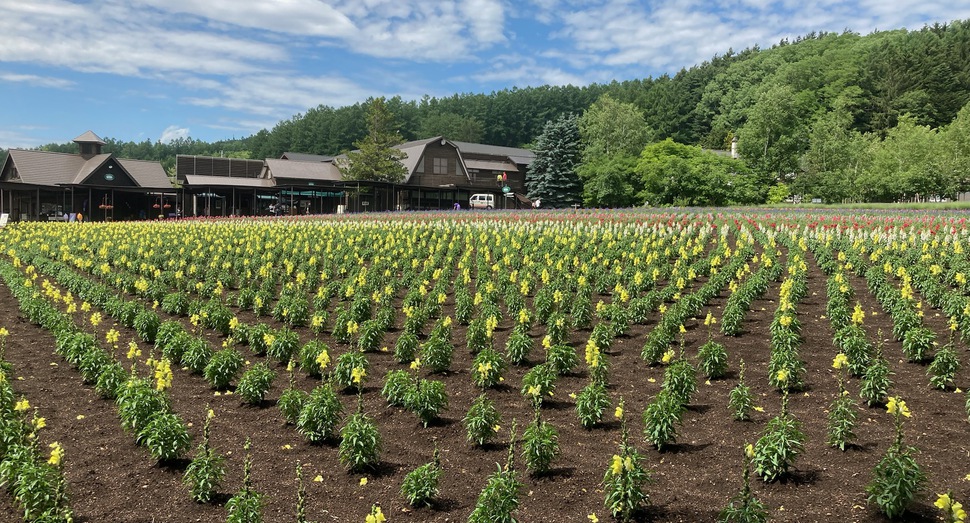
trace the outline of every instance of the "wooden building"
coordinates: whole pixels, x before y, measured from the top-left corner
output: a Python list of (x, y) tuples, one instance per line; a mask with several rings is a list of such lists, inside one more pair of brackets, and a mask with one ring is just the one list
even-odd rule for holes
[(155, 162), (116, 158), (112, 154), (101, 152), (105, 142), (92, 132), (88, 131), (73, 140), (79, 147), (79, 154), (70, 154), (31, 150), (11, 149), (0, 171), (0, 213), (8, 213), (11, 221), (69, 220), (81, 214), (84, 220), (141, 219), (156, 218), (160, 215), (176, 214), (177, 194), (160, 164)]
[(176, 186), (171, 183), (160, 163), (117, 158), (102, 151), (105, 142), (90, 130), (75, 139), (80, 151), (76, 154), (11, 149), (0, 171), (0, 213), (8, 213), (11, 220), (69, 220), (81, 213), (85, 220), (154, 219), (161, 217), (296, 214), (316, 214), (375, 211), (451, 209), (457, 204), (466, 209), (472, 194), (493, 194), (496, 209), (531, 207), (525, 195), (525, 172), (535, 156), (530, 150), (453, 141), (440, 136), (400, 144), (407, 176), (400, 184), (343, 180), (339, 167), (348, 157), (285, 152), (280, 159), (253, 160), (202, 156), (179, 155), (176, 160)]
[(179, 156), (177, 160), (177, 177), (186, 195), (186, 208), (189, 214), (216, 215), (318, 214), (323, 213), (404, 210), (452, 209), (457, 202), (465, 209), (472, 194), (483, 193), (494, 194), (497, 208), (527, 208), (532, 204), (525, 196), (525, 173), (534, 156), (530, 150), (451, 141), (439, 136), (396, 146), (407, 155), (402, 162), (408, 172), (401, 184), (343, 180), (338, 166), (347, 159), (345, 155), (328, 156), (286, 152), (279, 158), (260, 161), (193, 156)]

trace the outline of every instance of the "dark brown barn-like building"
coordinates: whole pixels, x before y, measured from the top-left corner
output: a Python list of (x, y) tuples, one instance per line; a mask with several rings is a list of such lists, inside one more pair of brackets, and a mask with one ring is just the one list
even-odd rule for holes
[(77, 155), (33, 150), (10, 149), (0, 172), (0, 213), (7, 213), (11, 221), (69, 220), (81, 213), (84, 220), (143, 219), (174, 211), (177, 194), (160, 164), (155, 162), (117, 158), (101, 151), (105, 142), (90, 130), (75, 139), (80, 151)]
[(407, 156), (402, 162), (408, 172), (401, 184), (347, 181), (342, 178), (339, 167), (345, 156), (327, 156), (287, 152), (278, 159), (262, 160), (259, 174), (232, 163), (255, 161), (181, 155), (177, 162), (177, 177), (186, 193), (206, 200), (206, 207), (212, 215), (243, 214), (305, 214), (373, 211), (451, 209), (457, 202), (465, 209), (472, 194), (487, 193), (495, 195), (496, 208), (528, 208), (532, 204), (525, 196), (525, 172), (535, 156), (530, 150), (453, 141), (440, 136), (397, 145)]
[(531, 203), (525, 196), (525, 172), (535, 156), (530, 150), (454, 141), (440, 136), (401, 144), (397, 148), (407, 155), (402, 161), (407, 173), (402, 183), (361, 182), (344, 180), (339, 169), (346, 156), (323, 156), (286, 151), (279, 159), (256, 160), (184, 155), (177, 156), (175, 186), (158, 162), (122, 159), (101, 151), (106, 143), (90, 130), (75, 139), (80, 151), (76, 154), (11, 149), (0, 173), (0, 213), (8, 214), (11, 221), (72, 220), (79, 214), (88, 221), (171, 218), (186, 216), (209, 216), (293, 214), (318, 214), (348, 212), (450, 209), (457, 204), (466, 209), (472, 194), (492, 194), (496, 209), (530, 208)]

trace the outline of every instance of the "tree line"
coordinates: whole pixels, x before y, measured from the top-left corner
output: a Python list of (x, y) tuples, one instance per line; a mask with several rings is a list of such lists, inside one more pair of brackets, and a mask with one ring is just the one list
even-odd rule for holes
[[(827, 201), (889, 201), (953, 196), (967, 189), (970, 152), (967, 104), (970, 99), (970, 21), (957, 21), (914, 30), (878, 31), (865, 36), (851, 32), (810, 34), (763, 49), (754, 47), (738, 52), (732, 50), (672, 75), (584, 86), (542, 86), (408, 101), (396, 96), (382, 101), (395, 120), (397, 131), (404, 141), (442, 135), (454, 140), (520, 147), (537, 145), (546, 128), (572, 116), (580, 136), (576, 173), (581, 181), (583, 202), (588, 205), (681, 204), (725, 204), (767, 199), (783, 197), (788, 192)], [(209, 143), (188, 139), (167, 143), (107, 141), (106, 151), (133, 158), (157, 160), (170, 167), (176, 154), (219, 154), (266, 158), (279, 157), (285, 150), (327, 155), (346, 152), (366, 137), (369, 101), (338, 108), (320, 105), (245, 138)], [(704, 150), (727, 150), (736, 137), (740, 161), (711, 157)], [(45, 150), (73, 150), (73, 144), (50, 144)], [(625, 118), (621, 129), (603, 127), (614, 118)], [(712, 182), (731, 190), (708, 193)]]

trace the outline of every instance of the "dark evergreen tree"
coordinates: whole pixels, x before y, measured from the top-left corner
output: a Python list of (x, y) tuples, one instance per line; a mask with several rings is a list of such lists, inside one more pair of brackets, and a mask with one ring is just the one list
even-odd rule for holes
[(406, 153), (393, 147), (404, 141), (394, 125), (394, 118), (383, 97), (369, 100), (367, 112), (367, 135), (354, 144), (359, 150), (349, 152), (345, 163), (338, 164), (344, 178), (350, 180), (380, 181), (397, 183), (402, 182), (408, 173), (401, 161), (407, 157)]
[(526, 176), (526, 183), (529, 198), (533, 200), (540, 199), (543, 207), (563, 208), (582, 203), (583, 186), (577, 171), (581, 158), (581, 145), (577, 119), (574, 114), (568, 114), (546, 124), (541, 135), (537, 138), (534, 150), (536, 157), (530, 166)]

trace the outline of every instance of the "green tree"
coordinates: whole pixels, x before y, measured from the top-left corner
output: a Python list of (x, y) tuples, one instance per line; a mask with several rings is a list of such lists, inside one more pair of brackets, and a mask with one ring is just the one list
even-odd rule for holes
[(970, 104), (966, 104), (958, 113), (955, 119), (940, 132), (939, 152), (937, 157), (940, 169), (946, 175), (958, 192), (970, 190)]
[(536, 157), (529, 167), (526, 176), (526, 184), (529, 198), (533, 200), (541, 199), (542, 206), (558, 208), (567, 207), (581, 203), (583, 187), (576, 170), (580, 160), (580, 137), (575, 115), (569, 114), (547, 123), (537, 140), (534, 150)]
[(578, 169), (580, 176), (584, 179), (583, 196), (584, 205), (588, 207), (626, 207), (636, 205), (639, 201), (639, 194), (643, 186), (641, 177), (637, 174), (637, 156), (618, 155), (613, 157), (605, 156), (596, 157), (582, 163)]
[(583, 159), (604, 156), (610, 157), (620, 155), (629, 156), (637, 156), (652, 138), (653, 132), (648, 126), (641, 111), (634, 104), (619, 102), (608, 94), (604, 94), (584, 112), (577, 121), (583, 145)]
[(356, 180), (377, 181), (398, 183), (404, 180), (408, 172), (400, 160), (407, 159), (407, 154), (393, 147), (404, 141), (395, 126), (393, 115), (388, 108), (384, 98), (381, 97), (367, 101), (367, 133), (365, 137), (355, 142), (357, 150), (347, 153), (347, 161), (338, 163), (342, 176), (348, 180)]
[(637, 171), (642, 178), (644, 187), (640, 197), (650, 205), (703, 206), (714, 206), (759, 203), (764, 201), (766, 185), (739, 160), (704, 151), (699, 147), (680, 144), (668, 139), (647, 146), (642, 152), (637, 165)]
[(636, 200), (636, 193), (643, 189), (635, 170), (636, 158), (652, 136), (652, 132), (647, 125), (641, 111), (634, 104), (619, 102), (607, 93), (598, 99), (577, 121), (583, 145), (583, 163), (576, 169), (584, 183), (584, 205), (599, 207), (617, 207), (633, 205)]
[(418, 135), (423, 138), (442, 136), (450, 140), (475, 143), (481, 142), (484, 132), (482, 124), (477, 119), (449, 112), (432, 112), (422, 118)]
[(886, 138), (881, 141), (874, 141), (870, 147), (871, 162), (864, 170), (858, 182), (863, 188), (869, 201), (925, 200), (928, 196), (953, 196), (956, 191), (956, 180), (946, 176), (938, 164), (938, 153), (941, 149), (939, 136), (936, 130), (929, 127), (917, 124), (915, 118), (906, 115), (899, 117), (899, 124), (888, 131)]
[(866, 145), (860, 133), (851, 129), (852, 117), (847, 110), (835, 110), (822, 115), (813, 125), (809, 133), (809, 148), (801, 157), (801, 171), (792, 184), (793, 193), (809, 196), (820, 197), (825, 203), (833, 203), (854, 199), (856, 195), (854, 189), (859, 172), (860, 154)]
[(807, 131), (804, 127), (806, 123), (798, 101), (803, 97), (796, 97), (795, 91), (788, 85), (769, 85), (748, 113), (746, 122), (739, 132), (738, 152), (754, 169), (768, 175), (784, 178), (794, 173), (797, 167), (797, 161), (806, 142)]

